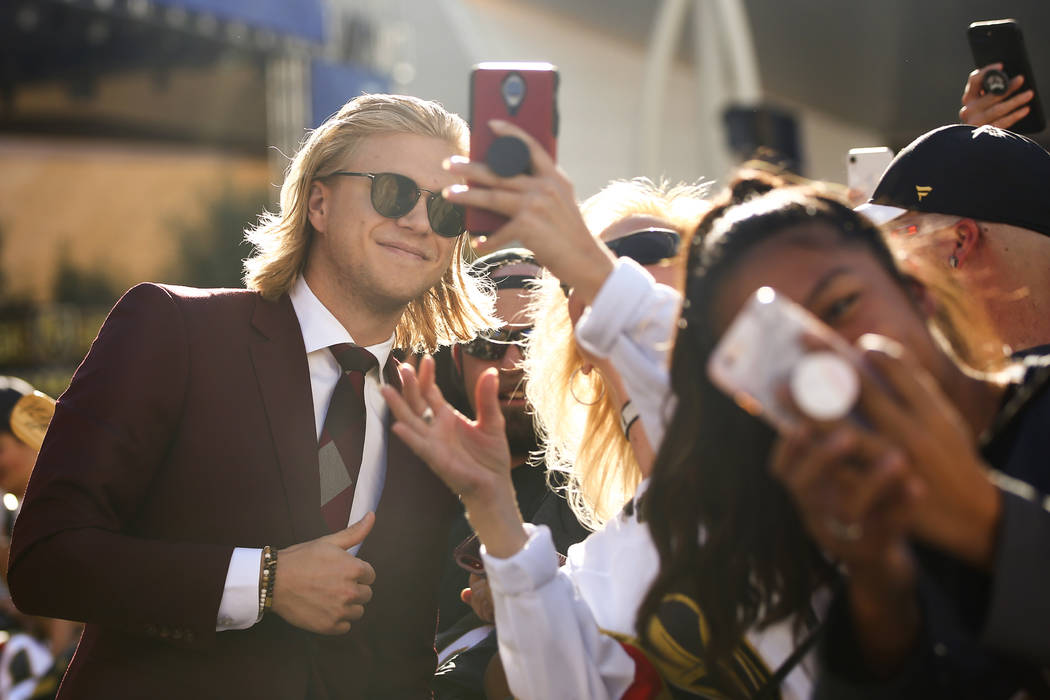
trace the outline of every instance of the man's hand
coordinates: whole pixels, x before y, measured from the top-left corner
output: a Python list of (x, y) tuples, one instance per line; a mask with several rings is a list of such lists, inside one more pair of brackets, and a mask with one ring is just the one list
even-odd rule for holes
[(1005, 94), (997, 95), (984, 92), (982, 86), (984, 75), (991, 69), (1002, 70), (1002, 63), (997, 63), (975, 70), (969, 74), (962, 98), (962, 106), (959, 112), (959, 118), (962, 123), (975, 126), (990, 125), (1000, 128), (1008, 129), (1026, 116), (1030, 110), (1028, 104), (1034, 96), (1034, 91), (1030, 89), (1019, 93), (1024, 77), (1019, 75), (1010, 79)]
[(293, 625), (309, 631), (325, 634), (344, 634), (350, 630), (352, 621), (360, 619), (364, 613), (364, 605), (372, 599), (371, 585), (375, 579), (375, 572), (370, 564), (350, 554), (346, 550), (362, 542), (371, 530), (375, 520), (374, 513), (368, 513), (358, 522), (339, 532), (280, 550), (273, 595), (273, 611)]

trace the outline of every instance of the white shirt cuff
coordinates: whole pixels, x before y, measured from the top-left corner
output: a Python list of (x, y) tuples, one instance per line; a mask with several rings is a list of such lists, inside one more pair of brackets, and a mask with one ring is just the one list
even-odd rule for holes
[(259, 585), (262, 549), (235, 548), (231, 557), (217, 619), (216, 631), (240, 630), (249, 628), (257, 622), (259, 610)]
[(534, 525), (526, 522), (524, 526), (529, 535), (528, 540), (521, 550), (508, 558), (502, 559), (488, 555), (483, 545), (481, 551), (487, 576), (492, 590), (504, 595), (513, 595), (534, 591), (549, 582), (557, 573), (559, 565), (558, 559), (549, 528), (544, 525)]
[(619, 258), (589, 307), (583, 313), (576, 327), (576, 337), (584, 349), (601, 357), (608, 357), (632, 316), (633, 308), (650, 296), (655, 281), (646, 269), (629, 258)]

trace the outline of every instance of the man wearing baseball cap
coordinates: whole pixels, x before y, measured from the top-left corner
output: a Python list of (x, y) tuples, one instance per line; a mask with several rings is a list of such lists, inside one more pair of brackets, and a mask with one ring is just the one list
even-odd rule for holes
[(991, 126), (950, 125), (925, 133), (900, 152), (884, 173), (869, 202), (857, 209), (892, 233), (926, 264), (947, 268), (966, 292), (982, 306), (1002, 341), (1016, 351), (1050, 343), (1050, 153), (1026, 137)]

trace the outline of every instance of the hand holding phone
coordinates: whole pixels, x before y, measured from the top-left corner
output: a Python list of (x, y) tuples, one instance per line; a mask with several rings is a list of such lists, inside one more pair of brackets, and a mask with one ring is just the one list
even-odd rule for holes
[[(1010, 129), (1018, 133), (1036, 133), (1045, 129), (1045, 120), (1032, 70), (1019, 24), (1011, 19), (972, 22), (968, 30), (968, 39), (975, 65), (978, 70), (971, 74), (964, 97), (960, 117), (966, 124), (991, 124)], [(983, 86), (992, 70), (1001, 70), (1007, 76), (1007, 90), (998, 95)], [(1027, 89), (1022, 92), (1015, 92), (1023, 87)]]
[(849, 150), (847, 158), (847, 185), (849, 189), (850, 203), (855, 206), (868, 201), (871, 197), (882, 176), (892, 161), (894, 156), (893, 151), (887, 147), (854, 148)]
[(766, 420), (781, 432), (791, 432), (806, 418), (822, 421), (835, 420), (849, 414), (860, 396), (859, 357), (853, 347), (804, 308), (768, 287), (762, 287), (754, 293), (723, 335), (708, 362), (708, 373), (712, 382), (745, 410)]
[[(471, 116), (470, 162), (485, 162), (493, 172), (502, 177), (509, 177), (530, 171), (531, 165), (528, 149), (520, 139), (506, 136), (498, 137), (488, 124), (497, 119), (517, 125), (538, 141), (552, 158), (556, 159), (556, 141), (558, 122), (556, 96), (559, 79), (557, 68), (550, 63), (495, 62), (478, 64), (472, 72), (470, 90)], [(492, 212), (472, 207), (467, 209), (466, 226), (473, 235), (486, 235), (498, 229), (507, 219)]]

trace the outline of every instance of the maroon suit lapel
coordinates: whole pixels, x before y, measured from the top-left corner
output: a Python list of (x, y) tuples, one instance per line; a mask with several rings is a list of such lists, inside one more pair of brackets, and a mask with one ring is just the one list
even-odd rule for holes
[(305, 348), (300, 327), (289, 298), (285, 295), (275, 303), (259, 299), (251, 322), (261, 335), (250, 346), (253, 363), (285, 489), (293, 531), (297, 542), (311, 540), (328, 532), (321, 515), (319, 503), (320, 493), (317, 441), (310, 380)]

